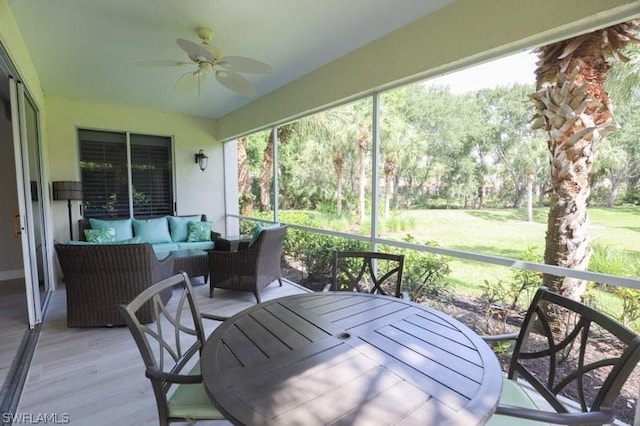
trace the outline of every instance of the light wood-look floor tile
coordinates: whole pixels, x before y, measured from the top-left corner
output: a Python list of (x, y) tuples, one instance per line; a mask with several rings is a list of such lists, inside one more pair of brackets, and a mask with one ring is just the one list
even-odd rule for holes
[[(145, 376), (142, 360), (127, 327), (101, 328), (66, 328), (65, 289), (59, 289), (54, 293), (48, 309), (17, 412), (26, 413), (68, 414), (71, 424), (130, 425), (140, 425), (157, 424), (157, 414), (155, 401), (149, 381)], [(245, 308), (255, 305), (255, 299), (252, 293), (236, 292), (216, 289), (213, 299), (208, 297), (209, 285), (193, 287), (197, 294), (200, 310), (221, 315), (231, 315)], [(263, 300), (304, 292), (304, 288), (286, 283), (281, 288), (275, 282), (262, 291)], [(204, 321), (208, 333), (220, 323), (212, 321)], [(202, 422), (202, 424), (228, 424), (228, 422)]]
[(25, 334), (29, 328), (26, 296), (23, 292), (22, 294), (3, 294), (0, 298), (0, 340), (1, 344), (0, 355), (0, 384), (4, 383), (15, 356)]

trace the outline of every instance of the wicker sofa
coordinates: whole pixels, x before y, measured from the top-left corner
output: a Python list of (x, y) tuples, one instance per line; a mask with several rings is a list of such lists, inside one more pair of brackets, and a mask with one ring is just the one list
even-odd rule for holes
[[(103, 245), (84, 245), (56, 244), (55, 248), (64, 276), (67, 304), (67, 327), (86, 327), (126, 325), (118, 310), (118, 304), (128, 304), (132, 299), (149, 286), (172, 275), (174, 268), (174, 258), (171, 254), (162, 260), (158, 260), (150, 244), (142, 243), (139, 244)], [(153, 320), (151, 304), (140, 309), (140, 322), (149, 322)], [(162, 297), (165, 304), (171, 297), (171, 291), (167, 291)]]
[[(124, 236), (117, 238), (122, 240), (123, 239), (134, 237), (141, 237), (139, 242), (150, 243), (158, 258), (165, 258), (171, 251), (191, 249), (204, 250), (209, 250), (214, 248), (214, 240), (221, 235), (212, 230), (208, 241), (198, 241), (192, 242), (186, 241), (187, 233), (183, 230), (182, 235), (178, 236), (176, 230), (173, 225), (180, 221), (184, 227), (187, 221), (194, 220), (207, 221), (206, 215), (191, 215), (187, 216), (164, 216), (152, 219), (144, 220), (139, 222), (157, 222), (155, 226), (147, 227), (147, 229), (157, 230), (154, 232), (145, 232), (139, 235), (136, 231), (135, 220), (128, 219), (113, 219), (101, 220), (102, 224), (114, 222), (114, 228), (119, 228), (116, 232), (121, 232), (123, 222), (127, 223)], [(80, 241), (72, 241), (71, 244), (84, 244), (85, 239), (85, 230), (92, 229), (92, 222), (96, 223), (96, 219), (82, 219), (78, 221)]]

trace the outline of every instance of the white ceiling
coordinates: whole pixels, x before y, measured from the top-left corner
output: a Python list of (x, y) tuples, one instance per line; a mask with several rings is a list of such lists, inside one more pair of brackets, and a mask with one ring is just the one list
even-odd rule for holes
[(271, 64), (275, 70), (269, 74), (243, 74), (255, 85), (258, 98), (350, 52), (448, 4), (454, 0), (7, 0), (30, 52), (46, 95), (73, 99), (125, 105), (213, 118), (219, 118), (253, 100), (238, 96), (209, 77), (200, 92), (183, 93), (175, 90), (175, 82), (180, 75), (196, 68), (194, 66), (151, 68), (129, 67), (132, 62), (159, 59), (189, 60), (176, 43), (176, 39), (181, 38), (199, 42), (195, 29), (202, 26), (214, 29), (213, 43), (227, 55), (242, 56), (257, 59)]

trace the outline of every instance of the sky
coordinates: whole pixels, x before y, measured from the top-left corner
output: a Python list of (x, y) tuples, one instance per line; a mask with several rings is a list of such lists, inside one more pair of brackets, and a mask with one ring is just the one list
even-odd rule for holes
[(452, 93), (461, 93), (500, 86), (508, 85), (514, 83), (534, 84), (535, 80), (534, 70), (537, 57), (531, 52), (520, 53), (458, 71), (426, 81), (425, 84), (432, 85), (449, 86)]

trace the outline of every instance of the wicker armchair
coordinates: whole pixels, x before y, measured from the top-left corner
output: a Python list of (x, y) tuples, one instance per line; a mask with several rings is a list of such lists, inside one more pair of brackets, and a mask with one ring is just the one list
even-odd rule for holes
[(249, 292), (253, 292), (258, 303), (261, 303), (260, 291), (277, 279), (282, 286), (281, 264), (283, 243), (287, 226), (283, 225), (275, 228), (263, 230), (253, 244), (248, 246), (242, 245), (238, 251), (230, 252), (209, 250), (210, 286), (210, 296), (213, 297), (214, 288), (218, 288)]
[[(161, 261), (157, 260), (150, 244), (138, 244), (108, 245), (76, 245), (56, 244), (55, 248), (62, 270), (66, 288), (67, 310), (67, 327), (114, 326), (126, 324), (118, 309), (119, 304), (127, 304), (146, 288), (159, 281), (173, 275), (174, 257), (171, 255)], [(139, 320), (144, 323), (153, 320), (150, 304), (139, 311)], [(169, 288), (162, 296), (165, 303), (171, 298), (171, 292)]]

